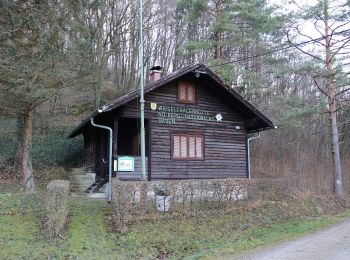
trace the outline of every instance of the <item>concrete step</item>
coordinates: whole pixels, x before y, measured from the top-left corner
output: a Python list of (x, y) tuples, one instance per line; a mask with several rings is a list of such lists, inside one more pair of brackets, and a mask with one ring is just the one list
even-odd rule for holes
[(94, 183), (95, 179), (95, 174), (91, 173), (87, 174), (86, 175), (83, 168), (72, 168), (70, 174), (70, 184), (71, 196), (76, 197), (82, 197), (100, 200), (103, 200), (107, 199), (107, 194), (105, 193), (106, 189), (106, 185), (100, 188), (100, 192), (96, 193), (86, 193), (85, 190), (91, 186)]
[(91, 186), (92, 182), (88, 182), (90, 183), (71, 183), (71, 185), (69, 186), (74, 187), (87, 187)]
[(92, 183), (95, 181), (93, 180), (78, 180), (74, 179), (76, 180), (70, 180), (71, 183)]
[(96, 179), (94, 178), (89, 177), (78, 175), (74, 176), (71, 176), (70, 179), (72, 181), (91, 181), (92, 181), (92, 182)]
[[(75, 174), (77, 175), (72, 175), (70, 176), (71, 184), (71, 191), (80, 193), (78, 192), (84, 193), (87, 188), (91, 186), (94, 182), (95, 178), (95, 175), (93, 174)], [(75, 172), (78, 172), (78, 170), (75, 170)]]
[(88, 188), (92, 185), (71, 185), (70, 187), (72, 191), (73, 189), (77, 190), (86, 191), (84, 190)]
[(106, 200), (108, 197), (106, 193), (86, 193), (76, 192), (72, 192), (70, 195), (73, 197), (85, 198), (101, 200)]
[(87, 194), (88, 199), (89, 198), (98, 199), (107, 199), (108, 197), (106, 193), (91, 193)]
[(71, 175), (85, 175), (85, 171), (84, 168), (70, 168), (65, 170)]
[(73, 196), (82, 196), (86, 197), (87, 195), (87, 193), (83, 192), (71, 192), (70, 195)]
[(90, 187), (92, 183), (90, 184), (72, 184), (70, 185), (72, 189), (73, 188), (79, 188)]

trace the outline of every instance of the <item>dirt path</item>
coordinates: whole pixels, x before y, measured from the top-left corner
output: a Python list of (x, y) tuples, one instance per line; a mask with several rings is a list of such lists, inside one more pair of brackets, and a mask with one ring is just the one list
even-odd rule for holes
[(255, 252), (249, 255), (242, 256), (233, 259), (265, 260), (280, 259), (303, 259), (307, 260), (316, 259), (322, 259), (343, 260), (350, 259), (350, 220), (346, 220), (329, 228), (295, 240), (285, 242), (274, 247)]

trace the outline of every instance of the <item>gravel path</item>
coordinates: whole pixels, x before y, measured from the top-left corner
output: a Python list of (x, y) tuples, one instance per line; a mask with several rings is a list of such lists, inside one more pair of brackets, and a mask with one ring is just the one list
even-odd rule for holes
[(341, 260), (350, 260), (350, 220), (346, 220), (327, 229), (290, 241), (285, 242), (274, 247), (255, 252), (249, 255), (241, 256), (235, 259), (263, 260), (282, 259), (303, 259), (311, 260), (318, 259), (326, 260), (324, 259)]

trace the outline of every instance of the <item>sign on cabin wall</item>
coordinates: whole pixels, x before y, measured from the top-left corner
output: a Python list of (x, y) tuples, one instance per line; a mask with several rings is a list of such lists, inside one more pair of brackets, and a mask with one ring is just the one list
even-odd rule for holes
[(189, 120), (198, 121), (213, 122), (218, 121), (216, 122), (222, 121), (223, 117), (220, 113), (214, 115), (209, 111), (201, 109), (193, 108), (189, 108), (174, 106), (159, 105), (156, 103), (151, 103), (151, 110), (156, 111), (157, 115), (158, 123), (163, 124), (167, 124), (172, 125), (176, 124), (176, 120)]
[(119, 157), (118, 160), (118, 171), (123, 172), (133, 172), (134, 170), (134, 158), (132, 157), (128, 157), (124, 156), (126, 157)]

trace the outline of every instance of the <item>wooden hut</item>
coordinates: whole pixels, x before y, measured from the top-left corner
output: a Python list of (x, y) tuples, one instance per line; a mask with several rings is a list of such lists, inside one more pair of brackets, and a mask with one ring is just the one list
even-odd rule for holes
[[(175, 179), (226, 178), (231, 177), (248, 178), (248, 168), (247, 139), (248, 134), (273, 128), (273, 123), (256, 108), (222, 80), (211, 70), (203, 64), (195, 64), (178, 70), (164, 77), (160, 77), (160, 71), (152, 71), (154, 81), (145, 86), (145, 101), (146, 167), (148, 180)], [(114, 174), (121, 180), (139, 180), (141, 175), (140, 139), (139, 104), (139, 90), (136, 90), (107, 104), (79, 124), (68, 137), (72, 138), (82, 133), (84, 137), (84, 160), (85, 172), (96, 173), (96, 181), (106, 182), (108, 175), (108, 132), (103, 129), (93, 127), (90, 122), (91, 117), (96, 123), (107, 126), (113, 129), (113, 150)]]

